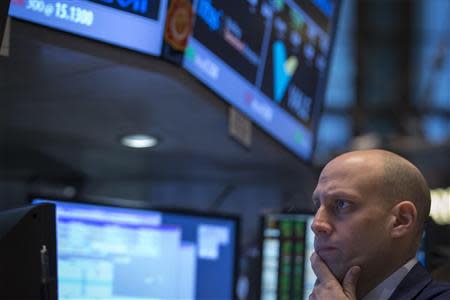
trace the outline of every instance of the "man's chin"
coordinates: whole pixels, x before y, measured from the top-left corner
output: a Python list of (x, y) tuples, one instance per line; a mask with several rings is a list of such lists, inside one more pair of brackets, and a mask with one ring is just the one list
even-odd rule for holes
[(331, 272), (336, 278), (339, 282), (342, 282), (349, 267), (345, 264), (344, 263), (340, 263), (339, 260), (336, 259), (322, 258), (330, 270)]

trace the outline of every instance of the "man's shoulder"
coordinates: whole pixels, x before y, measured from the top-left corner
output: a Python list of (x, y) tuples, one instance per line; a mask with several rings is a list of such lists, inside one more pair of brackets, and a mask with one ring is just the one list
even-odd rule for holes
[(439, 282), (437, 281), (432, 280), (424, 289), (418, 296), (417, 299), (423, 299), (448, 300), (450, 299), (450, 283)]
[(428, 271), (423, 268), (420, 264), (416, 264), (414, 267), (401, 282), (390, 298), (390, 300), (412, 299), (423, 300), (450, 300), (450, 283), (446, 283), (434, 281)]

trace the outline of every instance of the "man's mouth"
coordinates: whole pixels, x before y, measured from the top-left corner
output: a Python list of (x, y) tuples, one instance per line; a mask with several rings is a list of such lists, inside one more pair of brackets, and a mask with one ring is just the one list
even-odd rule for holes
[(315, 251), (320, 257), (324, 257), (329, 255), (337, 251), (338, 249), (336, 247), (330, 246), (317, 246), (315, 247)]

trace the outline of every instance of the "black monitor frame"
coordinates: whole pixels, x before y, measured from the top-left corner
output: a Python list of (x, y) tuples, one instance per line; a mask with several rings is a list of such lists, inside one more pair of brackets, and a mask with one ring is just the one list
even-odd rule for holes
[(3, 36), (5, 31), (6, 23), (8, 16), (8, 15), (10, 0), (3, 0), (1, 1), (0, 2), (0, 47), (1, 45), (3, 40)]
[(57, 264), (55, 208), (53, 204), (40, 204), (38, 205), (32, 205), (0, 212), (0, 299), (19, 300), (19, 299), (42, 300), (57, 300)]

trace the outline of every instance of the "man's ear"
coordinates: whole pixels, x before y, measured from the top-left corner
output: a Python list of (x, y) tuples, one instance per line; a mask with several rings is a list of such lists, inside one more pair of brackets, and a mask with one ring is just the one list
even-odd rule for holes
[(417, 220), (417, 210), (415, 206), (412, 202), (408, 201), (403, 201), (395, 205), (392, 209), (392, 215), (394, 219), (391, 230), (391, 236), (394, 238), (399, 238), (404, 236), (415, 229), (416, 224)]

